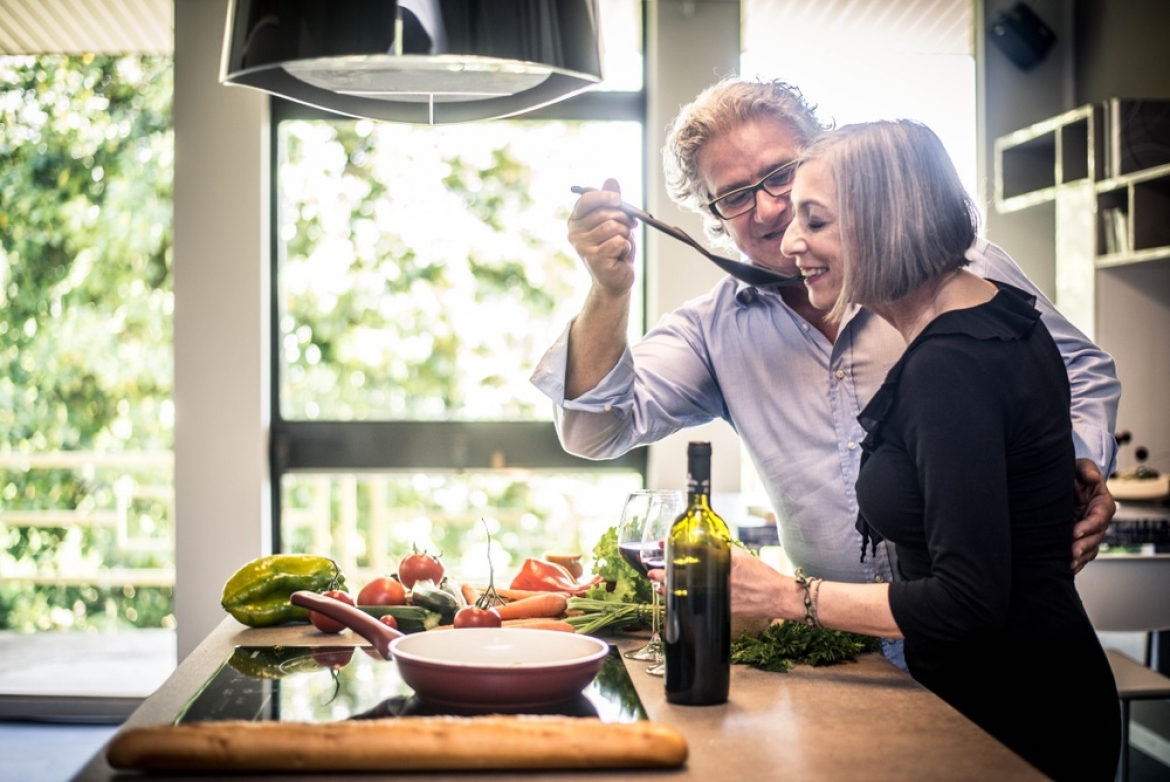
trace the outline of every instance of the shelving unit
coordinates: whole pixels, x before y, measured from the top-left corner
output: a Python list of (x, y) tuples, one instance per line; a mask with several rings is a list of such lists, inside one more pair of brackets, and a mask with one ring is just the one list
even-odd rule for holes
[(1055, 303), (1064, 315), (1116, 358), (1123, 393), (1117, 427), (1130, 430), (1149, 448), (1154, 466), (1170, 472), (1170, 406), (1163, 401), (1170, 386), (1170, 215), (1170, 101), (1115, 99), (1086, 105), (998, 138), (994, 144), (996, 211), (1038, 234), (1052, 236), (1051, 261), (1055, 267)]

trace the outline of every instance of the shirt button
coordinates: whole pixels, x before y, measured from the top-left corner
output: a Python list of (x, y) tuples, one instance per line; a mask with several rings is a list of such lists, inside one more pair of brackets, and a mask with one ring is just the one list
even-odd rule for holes
[(608, 403), (604, 405), (604, 411), (607, 412), (611, 412), (612, 410), (612, 405)]
[(877, 583), (883, 583), (885, 579), (884, 578), (881, 574), (877, 574), (874, 578), (874, 582)]
[(837, 379), (842, 379), (846, 376), (844, 371), (840, 369), (836, 371), (835, 375)]
[(847, 445), (848, 450), (854, 450), (857, 448), (857, 444), (855, 442), (851, 441), (850, 440)]
[(807, 332), (808, 331), (809, 331), (811, 327), (809, 323), (803, 323), (802, 326), (803, 330)]

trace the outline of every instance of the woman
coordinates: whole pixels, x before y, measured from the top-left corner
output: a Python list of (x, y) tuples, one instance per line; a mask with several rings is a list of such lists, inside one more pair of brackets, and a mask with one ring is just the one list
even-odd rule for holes
[(851, 584), (782, 576), (749, 556), (736, 556), (733, 569), (733, 614), (768, 615), (883, 637), (904, 638), (907, 669), (921, 682), (1045, 773), (1057, 779), (1113, 779), (1120, 751), (1119, 705), (1110, 668), (1075, 589), (1067, 555), (1074, 498), (1069, 489), (1075, 470), (1069, 411), (1069, 381), (1059, 354), (1028, 294), (978, 277), (962, 268), (976, 229), (977, 214), (938, 138), (921, 124), (904, 121), (849, 126), (817, 138), (803, 153), (791, 197), (796, 215), (783, 240), (783, 252), (797, 258), (812, 304), (836, 317), (862, 304), (894, 326), (909, 345), (861, 416), (867, 435), (857, 489), (863, 550), (886, 537), (896, 544), (899, 578), (892, 584)]

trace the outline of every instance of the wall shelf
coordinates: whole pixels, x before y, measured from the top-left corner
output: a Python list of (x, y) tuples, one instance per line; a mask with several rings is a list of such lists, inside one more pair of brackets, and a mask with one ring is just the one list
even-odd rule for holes
[(1049, 202), (1059, 202), (1063, 196), (1091, 183), (1096, 195), (1089, 218), (1093, 224), (1094, 264), (1097, 268), (1115, 268), (1130, 263), (1142, 263), (1170, 258), (1170, 101), (1112, 99), (1099, 104), (1083, 106), (996, 139), (995, 148), (996, 210), (1001, 214), (1021, 212)]
[(1053, 264), (1055, 303), (1065, 317), (1114, 357), (1123, 391), (1116, 426), (1132, 431), (1163, 462), (1170, 453), (1170, 431), (1164, 411), (1165, 388), (1170, 388), (1170, 354), (1163, 341), (1170, 327), (1170, 100), (1112, 99), (1063, 113), (995, 140), (996, 211), (1013, 225), (1014, 234), (1038, 237), (1035, 246), (1026, 247), (1030, 261)]
[(1087, 105), (1001, 137), (995, 141), (995, 184), (997, 210), (1003, 214), (1056, 198), (1060, 186), (1101, 177), (1096, 165), (1102, 154), (1103, 147), (1098, 138), (1102, 120), (1100, 107)]

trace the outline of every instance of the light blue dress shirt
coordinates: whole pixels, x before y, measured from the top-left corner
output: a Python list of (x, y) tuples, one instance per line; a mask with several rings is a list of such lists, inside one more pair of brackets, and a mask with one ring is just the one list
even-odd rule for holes
[[(905, 348), (901, 335), (874, 313), (854, 307), (844, 318), (835, 344), (788, 307), (777, 293), (759, 290), (727, 277), (706, 294), (668, 314), (638, 343), (631, 347), (597, 387), (572, 401), (564, 399), (568, 327), (542, 359), (531, 381), (556, 404), (557, 433), (567, 452), (601, 460), (661, 439), (684, 428), (723, 418), (736, 430), (761, 479), (775, 511), (781, 544), (789, 560), (810, 575), (846, 582), (877, 582), (893, 579), (892, 549), (879, 544), (877, 555), (860, 562), (860, 536), (854, 527), (858, 514), (855, 488), (865, 433), (856, 419)], [(1093, 459), (1107, 476), (1114, 468), (1116, 445), (1113, 434), (1120, 391), (1113, 360), (1065, 320), (1001, 249), (980, 238), (968, 253), (971, 272), (1031, 291), (1068, 367), (1073, 397), (1072, 410), (1076, 456)]]

